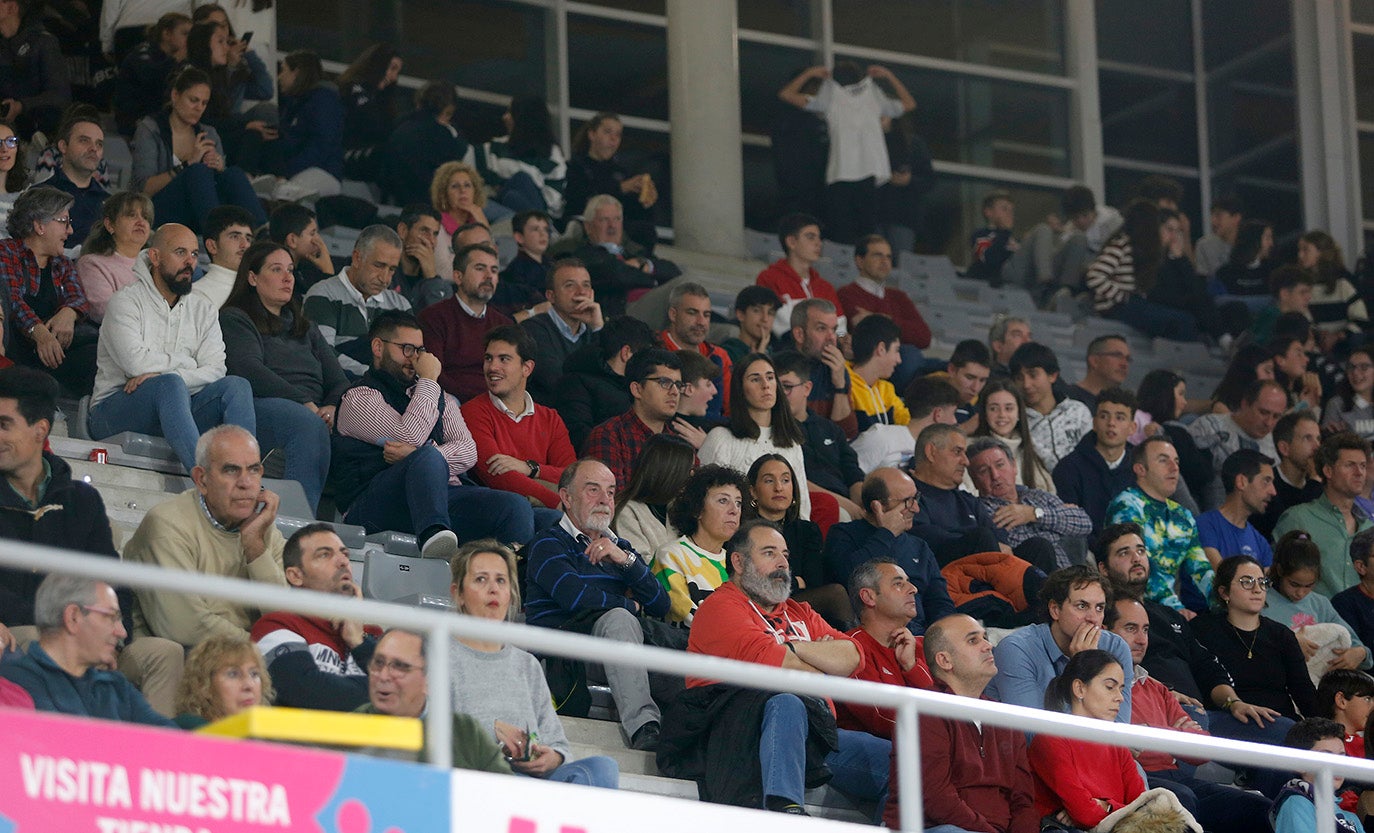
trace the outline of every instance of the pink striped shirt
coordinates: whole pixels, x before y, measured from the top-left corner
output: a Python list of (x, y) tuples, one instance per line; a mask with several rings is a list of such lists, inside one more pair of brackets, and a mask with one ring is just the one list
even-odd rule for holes
[(462, 416), (457, 399), (441, 391), (437, 381), (419, 378), (409, 392), (411, 400), (404, 414), (397, 413), (376, 389), (363, 386), (352, 388), (344, 394), (337, 410), (338, 431), (343, 435), (381, 446), (389, 439), (419, 447), (429, 442), (429, 436), (439, 415), (439, 395), (445, 398), (443, 414), (443, 442), (437, 446), (449, 464), (449, 485), (459, 485), (459, 477), (477, 462), (476, 444)]

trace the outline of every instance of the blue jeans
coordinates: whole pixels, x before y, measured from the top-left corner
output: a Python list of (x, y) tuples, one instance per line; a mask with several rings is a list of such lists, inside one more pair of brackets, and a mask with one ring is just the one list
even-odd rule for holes
[(619, 771), (617, 762), (608, 756), (592, 756), (563, 764), (548, 774), (548, 780), (553, 782), (575, 784), (610, 789), (619, 789)]
[(507, 179), (498, 190), (497, 199), (500, 203), (518, 213), (524, 211), (535, 211), (548, 212), (548, 206), (541, 190), (538, 185), (528, 173), (522, 171)]
[(87, 427), (92, 438), (101, 439), (126, 431), (163, 436), (172, 447), (181, 463), (189, 472), (195, 465), (195, 447), (202, 432), (222, 424), (236, 424), (256, 435), (256, 421), (251, 386), (242, 377), (226, 376), (206, 386), (192, 396), (181, 377), (173, 373), (164, 373), (146, 380), (131, 394), (121, 388), (91, 407)]
[(257, 425), (256, 435), (263, 454), (278, 448), (285, 456), (285, 478), (301, 483), (312, 512), (317, 508), (330, 465), (331, 449), (329, 430), (322, 419), (300, 403), (282, 398), (255, 398), (254, 403)]
[(453, 530), (461, 542), (491, 537), (503, 542), (527, 542), (534, 537), (534, 516), (528, 500), (521, 495), (475, 486), (448, 484), (449, 474), (448, 463), (436, 446), (427, 445), (387, 468), (372, 479), (347, 511), (346, 521), (361, 525), (370, 533), (389, 530), (420, 534), (436, 526)]
[[(1292, 719), (1280, 716), (1263, 727), (1258, 727), (1254, 721), (1244, 723), (1238, 720), (1228, 711), (1213, 709), (1208, 711), (1209, 721), (1208, 730), (1213, 736), (1279, 746), (1283, 746), (1286, 733), (1295, 724)], [(1276, 770), (1252, 768), (1253, 777), (1248, 787), (1258, 789), (1272, 800), (1291, 774)]]
[(951, 824), (943, 824), (932, 827), (926, 827), (923, 833), (970, 833), (969, 831)]
[(1178, 770), (1163, 770), (1147, 774), (1147, 787), (1152, 788), (1162, 787), (1174, 793), (1205, 829), (1214, 833), (1242, 833), (1266, 829), (1268, 812), (1271, 801), (1259, 795), (1229, 786), (1208, 782)]
[(515, 211), (499, 202), (489, 199), (482, 208), (490, 224), (494, 225), (502, 220), (512, 217)]
[(1183, 342), (1200, 340), (1196, 321), (1191, 313), (1151, 301), (1132, 294), (1128, 299), (1110, 312), (1110, 316), (1127, 324), (1138, 331), (1150, 337), (1160, 337)]
[(244, 171), (236, 167), (227, 167), (222, 171), (215, 171), (200, 162), (187, 167), (151, 198), (159, 224), (174, 222), (186, 225), (200, 234), (205, 227), (210, 211), (224, 204), (233, 204), (245, 208), (254, 216), (254, 228), (268, 222), (261, 203)]
[[(764, 798), (775, 796), (800, 804), (804, 803), (805, 745), (809, 729), (806, 706), (798, 696), (791, 694), (776, 694), (765, 703), (760, 742), (760, 757)], [(891, 742), (866, 733), (839, 729), (839, 748), (827, 756), (826, 763), (832, 774), (831, 785), (855, 800), (877, 802), (877, 811), (880, 815), (886, 802), (888, 788)]]

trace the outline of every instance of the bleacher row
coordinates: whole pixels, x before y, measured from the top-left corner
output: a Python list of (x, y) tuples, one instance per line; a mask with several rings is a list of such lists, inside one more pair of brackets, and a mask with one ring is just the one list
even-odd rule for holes
[[(1024, 289), (993, 286), (960, 277), (949, 258), (901, 253), (890, 282), (911, 296), (933, 331), (928, 356), (946, 356), (964, 338), (984, 339), (996, 316), (1008, 314), (1028, 319), (1036, 340), (1051, 346), (1059, 355), (1065, 379), (1075, 381), (1085, 373), (1084, 350), (1091, 339), (1106, 333), (1120, 333), (1131, 343), (1134, 360), (1129, 382), (1133, 387), (1153, 368), (1166, 367), (1184, 374), (1196, 395), (1208, 395), (1221, 377), (1225, 358), (1200, 346), (1141, 337), (1115, 321), (1091, 317), (1077, 320), (1065, 313), (1038, 310)], [(66, 419), (54, 427), (52, 449), (71, 463), (74, 475), (95, 486), (101, 493), (115, 530), (116, 545), (122, 547), (149, 509), (193, 485), (164, 439), (128, 433), (97, 442), (89, 440), (85, 431), (85, 402), (63, 402)], [(361, 527), (335, 521), (334, 526), (351, 553), (355, 576), (367, 599), (450, 609), (448, 563), (420, 558), (414, 535), (391, 531), (368, 535)], [(593, 719), (563, 718), (576, 755), (609, 755), (620, 764), (622, 788), (653, 794), (696, 799), (696, 784), (659, 776), (652, 754), (626, 749), (615, 723), (614, 703), (605, 687), (593, 687)], [(691, 252), (666, 245), (659, 249), (709, 290), (718, 320), (731, 321), (735, 293), (752, 280), (764, 265), (781, 257), (775, 235), (746, 230), (749, 258), (732, 258)], [(303, 490), (293, 481), (267, 479), (265, 485), (283, 497), (277, 525), (285, 537), (313, 520)], [(869, 809), (857, 807), (839, 792), (823, 787), (807, 793), (808, 810), (816, 815), (866, 823)], [(857, 275), (852, 247), (826, 241), (817, 270), (839, 288)], [(348, 258), (359, 230), (335, 226), (321, 231), (332, 258)], [(504, 265), (515, 256), (515, 241), (499, 226), (494, 229)], [(716, 323), (711, 339), (718, 341), (728, 336), (734, 325)], [(104, 449), (106, 463), (92, 462), (94, 449)], [(666, 322), (648, 322), (657, 330)]]

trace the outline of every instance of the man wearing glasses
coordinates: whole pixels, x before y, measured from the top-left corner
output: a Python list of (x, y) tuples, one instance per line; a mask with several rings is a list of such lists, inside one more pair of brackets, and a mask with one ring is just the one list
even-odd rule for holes
[(853, 570), (874, 559), (886, 559), (899, 566), (916, 590), (916, 610), (906, 627), (915, 635), (921, 635), (928, 624), (956, 611), (934, 555), (925, 541), (907, 533), (919, 511), (919, 494), (912, 478), (897, 468), (878, 468), (864, 479), (861, 492), (864, 516), (860, 519), (833, 525), (828, 533), (824, 558), (828, 581), (835, 581), (848, 586), (853, 597), (856, 591), (849, 583)]
[(364, 526), (369, 533), (392, 529), (417, 535), (422, 556), (448, 559), (457, 551), (458, 541), (489, 537), (502, 541), (526, 542), (534, 536), (534, 520), (530, 504), (523, 496), (472, 485), (465, 475), (477, 462), (477, 446), (464, 420), (457, 400), (439, 388), (442, 363), (425, 349), (420, 323), (407, 312), (386, 312), (376, 316), (369, 332), (373, 366), (343, 397), (338, 408), (331, 474), (335, 481), (336, 502), (348, 522)]
[(119, 643), (127, 636), (118, 598), (112, 586), (97, 580), (53, 574), (47, 577), (38, 588), (34, 610), (39, 637), (22, 655), (0, 666), (0, 675), (24, 688), (32, 697), (38, 710), (173, 728), (173, 721), (157, 713), (121, 673), (111, 670), (117, 661)]
[[(357, 708), (357, 712), (423, 719), (427, 715), (427, 678), (425, 656), (425, 639), (417, 633), (393, 629), (387, 631), (378, 642), (368, 665), (367, 685), (368, 702)], [(452, 716), (452, 767), (507, 774), (512, 774), (501, 750), (488, 731), (469, 715), (455, 712)]]
[(644, 445), (652, 435), (673, 430), (671, 424), (675, 417), (684, 384), (681, 379), (681, 361), (675, 353), (659, 348), (648, 348), (637, 353), (626, 363), (625, 374), (633, 400), (631, 409), (596, 426), (589, 434), (585, 448), (585, 456), (596, 458), (606, 464), (614, 474), (617, 489), (623, 489), (629, 481), (633, 465)]
[(1103, 390), (1126, 386), (1132, 360), (1130, 344), (1120, 335), (1104, 335), (1093, 339), (1089, 344), (1086, 353), (1087, 373), (1077, 384), (1069, 385), (1066, 391), (1069, 397), (1083, 403), (1091, 411), (1095, 411), (1097, 398)]

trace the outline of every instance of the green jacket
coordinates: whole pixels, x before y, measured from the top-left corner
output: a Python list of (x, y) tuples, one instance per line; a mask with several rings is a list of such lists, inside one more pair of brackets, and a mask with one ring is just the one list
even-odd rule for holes
[[(480, 726), (475, 719), (466, 714), (454, 713), (452, 725), (452, 767), (512, 775), (512, 771), (501, 749), (489, 733)], [(357, 713), (380, 714), (369, 702), (356, 709)], [(423, 747), (420, 756), (426, 757)]]
[[(1281, 515), (1274, 529), (1274, 541), (1291, 530), (1305, 530), (1321, 551), (1321, 575), (1314, 589), (1329, 598), (1361, 581), (1355, 570), (1349, 552), (1350, 543), (1355, 534), (1348, 533), (1343, 516), (1324, 493), (1315, 500), (1291, 507)], [(1374, 523), (1356, 504), (1351, 510), (1357, 522), (1356, 534), (1370, 528)]]

